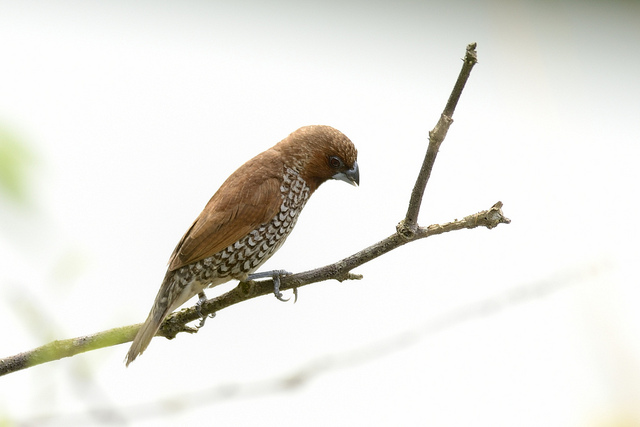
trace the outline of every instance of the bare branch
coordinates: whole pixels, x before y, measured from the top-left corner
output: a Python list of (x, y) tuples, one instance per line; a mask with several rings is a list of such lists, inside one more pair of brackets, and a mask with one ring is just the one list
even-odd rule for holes
[[(340, 281), (361, 278), (348, 272), (353, 269), (409, 242), (452, 231), (480, 227), (493, 228), (502, 223), (507, 224), (511, 221), (503, 215), (501, 209), (502, 203), (498, 202), (491, 208), (449, 223), (419, 228), (412, 238), (408, 239), (397, 233), (351, 256), (330, 265), (281, 278), (281, 290), (293, 289), (317, 282), (334, 279)], [(55, 341), (32, 350), (9, 357), (0, 360), (0, 375), (6, 374), (47, 362), (89, 351), (132, 341), (142, 323), (113, 329), (86, 336), (71, 339)], [(187, 325), (191, 322), (200, 319), (202, 315), (208, 315), (247, 300), (272, 293), (274, 283), (270, 280), (243, 282), (230, 291), (207, 301), (202, 305), (200, 314), (195, 307), (187, 308), (173, 314), (166, 319), (157, 335), (171, 339), (181, 332), (197, 332), (196, 328)]]
[[(467, 46), (467, 52), (461, 73), (437, 126), (430, 133), (430, 141), (425, 160), (413, 191), (406, 218), (398, 224), (396, 233), (367, 248), (337, 262), (320, 268), (282, 277), (280, 290), (294, 289), (317, 282), (333, 279), (341, 281), (346, 280), (361, 279), (359, 275), (352, 274), (351, 270), (407, 243), (431, 236), (457, 230), (484, 227), (491, 229), (501, 224), (507, 224), (511, 221), (502, 214), (502, 202), (498, 202), (489, 209), (445, 224), (418, 227), (417, 218), (423, 193), (434, 163), (436, 155), (452, 121), (451, 117), (473, 65), (477, 62), (474, 43)], [(32, 350), (9, 357), (0, 360), (0, 376), (36, 365), (96, 349), (132, 341), (142, 323), (108, 330), (87, 336), (52, 342)], [(187, 325), (203, 316), (214, 313), (241, 302), (273, 292), (273, 280), (241, 282), (231, 291), (204, 302), (199, 311), (195, 308), (187, 308), (173, 314), (166, 319), (157, 335), (171, 339), (181, 332), (194, 333), (197, 329)]]
[[(118, 414), (131, 422), (169, 415), (175, 416), (176, 412), (184, 412), (207, 405), (217, 404), (235, 399), (262, 397), (305, 386), (324, 373), (362, 364), (369, 361), (380, 359), (414, 345), (429, 337), (470, 321), (499, 314), (514, 307), (547, 297), (592, 278), (608, 268), (606, 263), (595, 261), (556, 273), (542, 280), (511, 287), (493, 295), (458, 307), (432, 317), (407, 329), (356, 347), (319, 356), (295, 367), (289, 372), (278, 376), (245, 382), (235, 382), (213, 385), (149, 401), (131, 404), (118, 408)], [(85, 412), (48, 415), (46, 419), (36, 417), (22, 421), (23, 425), (40, 425), (46, 421), (56, 425), (88, 425), (96, 414), (105, 410), (101, 407), (95, 407)]]
[(416, 232), (417, 226), (417, 221), (426, 185), (431, 174), (436, 157), (440, 147), (445, 138), (449, 128), (453, 121), (452, 117), (467, 80), (473, 67), (477, 62), (476, 43), (472, 43), (467, 46), (465, 58), (463, 60), (463, 66), (458, 77), (448, 101), (438, 122), (434, 128), (429, 134), (429, 145), (423, 163), (412, 192), (411, 197), (405, 219), (399, 223), (397, 229), (399, 233), (408, 237), (412, 236)]
[(132, 341), (141, 324), (134, 325), (116, 328), (81, 337), (63, 340), (57, 340), (31, 350), (12, 356), (0, 359), (0, 376), (44, 363), (72, 356), (89, 351)]
[[(335, 263), (315, 269), (281, 278), (280, 290), (294, 289), (317, 282), (329, 280), (336, 280), (340, 281), (361, 278), (361, 276), (350, 274), (351, 270), (407, 243), (431, 236), (451, 231), (480, 227), (493, 228), (502, 223), (507, 224), (511, 221), (504, 216), (501, 209), (502, 203), (498, 202), (489, 209), (449, 223), (421, 228), (409, 239), (398, 234), (394, 234), (375, 244)], [(179, 332), (195, 332), (194, 328), (187, 326), (190, 322), (200, 319), (201, 315), (214, 313), (235, 304), (260, 296), (269, 294), (273, 292), (273, 280), (269, 280), (242, 282), (230, 291), (207, 301), (202, 305), (200, 313), (195, 307), (184, 309), (170, 316), (163, 325), (158, 335), (171, 339)]]

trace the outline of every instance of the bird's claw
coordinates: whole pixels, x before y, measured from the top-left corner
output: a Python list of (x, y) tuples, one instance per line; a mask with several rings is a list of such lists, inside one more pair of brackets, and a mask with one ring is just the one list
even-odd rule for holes
[(202, 306), (207, 300), (206, 295), (203, 291), (198, 294), (199, 298), (198, 301), (195, 306), (196, 310), (200, 317), (201, 318), (199, 323), (196, 327), (196, 329), (199, 329), (203, 327), (205, 323), (207, 318), (214, 318), (216, 314), (212, 313), (208, 315), (204, 315), (201, 310), (202, 310)]
[(284, 298), (282, 293), (280, 291), (280, 275), (275, 275), (275, 273), (273, 277), (274, 287), (274, 296), (280, 301), (284, 302), (288, 302), (291, 298)]
[[(291, 275), (292, 273), (285, 270), (273, 270), (268, 272), (255, 273), (248, 276), (248, 280), (254, 280), (260, 278), (264, 278), (269, 277), (273, 279), (274, 285), (274, 296), (280, 301), (284, 302), (288, 302), (291, 298), (284, 298), (282, 293), (280, 291), (280, 279), (282, 276)], [(294, 288), (294, 302), (296, 302), (298, 297), (297, 288)]]

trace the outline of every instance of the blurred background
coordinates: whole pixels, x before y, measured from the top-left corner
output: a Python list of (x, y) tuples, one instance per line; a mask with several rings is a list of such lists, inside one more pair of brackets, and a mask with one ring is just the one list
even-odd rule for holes
[[(297, 272), (332, 263), (390, 235), (403, 217), (427, 144), (428, 131), (434, 126), (454, 84), (467, 43), (477, 42), (479, 60), (464, 91), (426, 191), (419, 224), (442, 223), (486, 209), (500, 199), (511, 225), (451, 233), (409, 244), (353, 271), (364, 275), (363, 281), (321, 283), (301, 288), (298, 302), (282, 304), (270, 295), (223, 310), (196, 335), (154, 340), (145, 355), (125, 370), (125, 344), (12, 373), (0, 379), (0, 425), (235, 425), (639, 426), (640, 418), (640, 329), (637, 216), (640, 98), (638, 58), (640, 3), (636, 1), (272, 1), (190, 1), (88, 2), (55, 0), (0, 2), (0, 358), (58, 339), (71, 338), (145, 320), (175, 244), (225, 178), (245, 161), (305, 124), (327, 124), (342, 130), (359, 147), (360, 188), (329, 181), (311, 199), (287, 243), (263, 268)], [(209, 298), (235, 285), (208, 291)]]

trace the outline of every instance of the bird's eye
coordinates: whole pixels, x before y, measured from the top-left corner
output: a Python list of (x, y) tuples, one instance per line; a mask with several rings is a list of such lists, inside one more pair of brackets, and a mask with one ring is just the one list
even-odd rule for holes
[(342, 160), (338, 157), (334, 156), (330, 156), (328, 160), (329, 160), (329, 165), (334, 169), (338, 169), (342, 167), (344, 165), (343, 164)]

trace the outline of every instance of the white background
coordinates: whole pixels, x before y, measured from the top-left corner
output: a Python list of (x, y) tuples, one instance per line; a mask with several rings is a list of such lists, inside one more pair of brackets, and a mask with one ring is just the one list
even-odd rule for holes
[[(58, 2), (0, 1), (0, 126), (29, 148), (28, 200), (18, 204), (0, 194), (0, 356), (10, 355), (47, 343), (145, 320), (174, 246), (215, 190), (236, 167), (304, 124), (327, 124), (342, 130), (359, 147), (360, 188), (329, 181), (313, 196), (288, 242), (264, 267), (297, 272), (334, 262), (393, 233), (404, 213), (428, 140), (457, 76), (467, 43), (478, 42), (479, 61), (463, 94), (425, 194), (419, 224), (443, 223), (487, 208), (500, 199), (512, 223), (493, 230), (465, 230), (412, 243), (357, 269), (363, 281), (315, 284), (301, 289), (298, 304), (282, 304), (269, 295), (222, 311), (196, 335), (154, 340), (146, 353), (125, 370), (126, 344), (35, 367), (0, 378), (0, 422), (34, 425), (324, 425), (561, 426), (640, 425), (640, 332), (637, 216), (640, 98), (638, 55), (640, 3), (628, 1), (544, 2), (525, 1), (265, 2), (238, 1)], [(288, 388), (277, 382), (301, 371), (318, 373)]]

